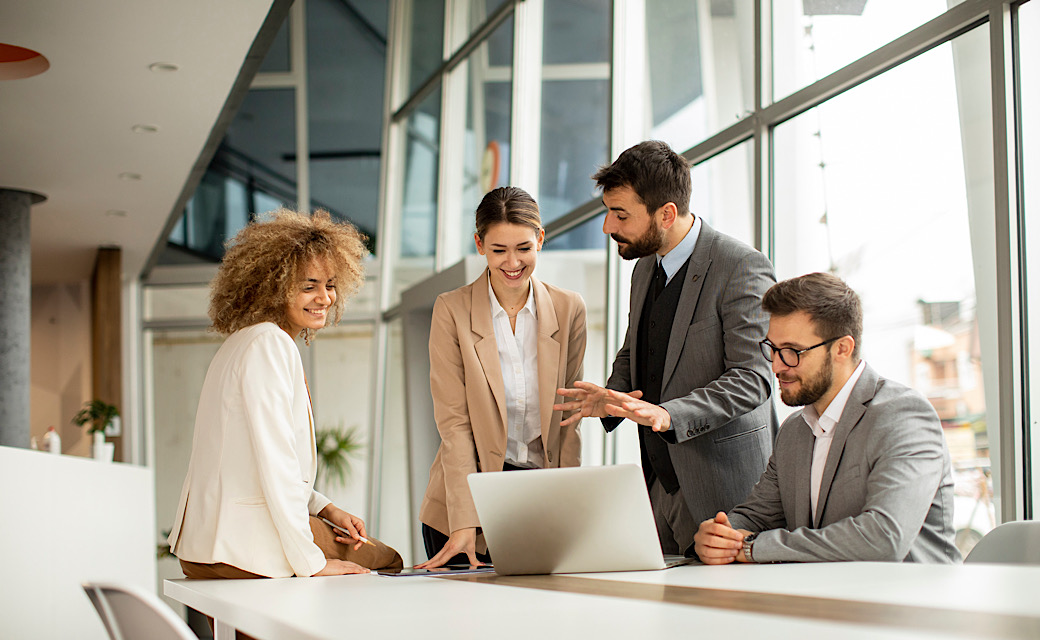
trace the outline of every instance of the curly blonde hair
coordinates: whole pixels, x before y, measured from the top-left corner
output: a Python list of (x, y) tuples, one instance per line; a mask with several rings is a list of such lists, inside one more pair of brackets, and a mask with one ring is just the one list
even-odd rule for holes
[[(334, 221), (326, 210), (316, 210), (312, 216), (284, 208), (272, 213), (273, 219), (249, 224), (227, 243), (222, 263), (211, 285), (209, 312), (213, 330), (225, 336), (246, 327), (263, 322), (272, 322), (284, 327), (289, 304), (305, 276), (303, 272), (315, 258), (323, 263), (333, 275), (338, 295), (328, 314), (327, 326), (339, 323), (348, 298), (356, 293), (364, 281), (363, 259), (367, 253), (364, 236), (350, 223)], [(307, 329), (300, 333), (308, 344), (316, 330)]]

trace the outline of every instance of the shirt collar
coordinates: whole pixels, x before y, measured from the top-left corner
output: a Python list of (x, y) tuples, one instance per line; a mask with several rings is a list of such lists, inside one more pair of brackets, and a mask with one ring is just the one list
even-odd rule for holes
[[(490, 272), (488, 275), (488, 290), (491, 308), (491, 314), (493, 318), (501, 314), (508, 315), (504, 308), (500, 304), (491, 285), (490, 276)], [(533, 290), (533, 280), (529, 280), (529, 289), (526, 303), (521, 309), (518, 314), (526, 310), (530, 312), (533, 318), (537, 318), (537, 313)]]
[(696, 245), (702, 225), (700, 216), (694, 216), (694, 222), (684, 238), (671, 250), (664, 256), (657, 255), (658, 264), (662, 265), (668, 279), (670, 280), (675, 274), (690, 257), (692, 254)]
[(850, 396), (853, 388), (858, 381), (865, 367), (865, 361), (861, 360), (857, 367), (827, 408), (822, 416), (818, 415), (815, 407), (811, 404), (805, 406), (802, 410), (802, 415), (816, 437), (828, 435), (839, 421)]

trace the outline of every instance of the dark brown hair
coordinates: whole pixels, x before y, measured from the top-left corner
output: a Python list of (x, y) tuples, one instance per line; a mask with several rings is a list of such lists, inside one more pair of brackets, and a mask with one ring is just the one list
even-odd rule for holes
[(602, 167), (591, 177), (604, 192), (617, 188), (627, 186), (631, 188), (647, 208), (647, 212), (652, 215), (668, 202), (674, 203), (680, 216), (688, 215), (692, 188), (689, 163), (662, 141), (644, 141), (624, 151), (611, 165)]
[[(227, 243), (225, 254), (217, 274), (211, 284), (209, 315), (213, 329), (225, 336), (257, 323), (270, 321), (283, 326), (289, 305), (305, 275), (304, 271), (313, 259), (321, 261), (332, 274), (338, 295), (328, 314), (328, 324), (335, 325), (341, 318), (347, 299), (359, 289), (364, 280), (363, 258), (367, 253), (364, 244), (365, 237), (350, 223), (334, 221), (326, 210), (318, 210), (312, 216), (286, 209), (281, 209), (272, 213), (273, 219), (249, 224)], [(315, 331), (307, 328), (303, 334), (308, 343)]]
[(476, 232), (482, 243), (487, 232), (491, 226), (502, 222), (527, 226), (537, 231), (542, 229), (539, 208), (534, 198), (525, 191), (517, 187), (508, 186), (494, 189), (486, 194), (476, 209), (475, 222)]
[(859, 360), (863, 322), (862, 304), (859, 295), (841, 279), (831, 274), (817, 272), (782, 281), (772, 286), (763, 296), (762, 307), (767, 313), (777, 316), (786, 316), (799, 311), (808, 313), (818, 334), (824, 339), (839, 338), (847, 335), (852, 337), (855, 343), (852, 355), (853, 360)]

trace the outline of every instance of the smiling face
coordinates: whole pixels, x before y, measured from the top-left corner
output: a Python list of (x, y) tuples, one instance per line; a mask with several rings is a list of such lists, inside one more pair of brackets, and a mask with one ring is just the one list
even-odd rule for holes
[(635, 191), (630, 186), (620, 186), (604, 192), (602, 200), (608, 210), (604, 222), (603, 231), (611, 236), (618, 244), (618, 252), (623, 259), (632, 260), (656, 253), (665, 245), (666, 231), (656, 215), (651, 215)]
[(503, 222), (489, 226), (482, 241), (479, 235), (475, 235), (476, 248), (480, 254), (486, 257), (491, 276), (492, 285), (496, 292), (512, 290), (526, 292), (537, 261), (537, 254), (541, 249), (544, 238), (544, 229), (537, 230), (526, 225)]
[(298, 286), (296, 292), (287, 305), (287, 310), (283, 328), (292, 336), (296, 337), (305, 329), (319, 330), (326, 325), (329, 310), (336, 300), (335, 277), (324, 263), (318, 260), (312, 260), (303, 271), (304, 279)]
[[(783, 363), (778, 354), (773, 356), (772, 369), (778, 380), (782, 401), (789, 406), (801, 406), (818, 403), (822, 398), (826, 401), (821, 405), (825, 408), (838, 390), (834, 388), (834, 364), (831, 343), (802, 353), (796, 367), (790, 367)], [(771, 315), (767, 339), (778, 348), (805, 349), (824, 341), (816, 332), (812, 317), (804, 311), (799, 311), (783, 316)]]

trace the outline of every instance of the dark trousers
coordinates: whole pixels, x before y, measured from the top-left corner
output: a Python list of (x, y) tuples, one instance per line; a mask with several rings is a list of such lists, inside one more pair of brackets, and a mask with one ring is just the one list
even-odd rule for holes
[[(428, 559), (432, 558), (442, 549), (450, 537), (424, 523), (421, 527), (424, 545)], [(461, 565), (469, 565), (469, 560), (465, 553), (460, 553), (450, 559), (446, 564)], [(478, 553), (476, 555), (478, 560), (483, 563), (490, 564), (492, 563), (490, 552), (484, 554)], [(504, 463), (503, 471), (507, 471), (526, 470), (523, 468), (514, 466), (508, 463)]]

